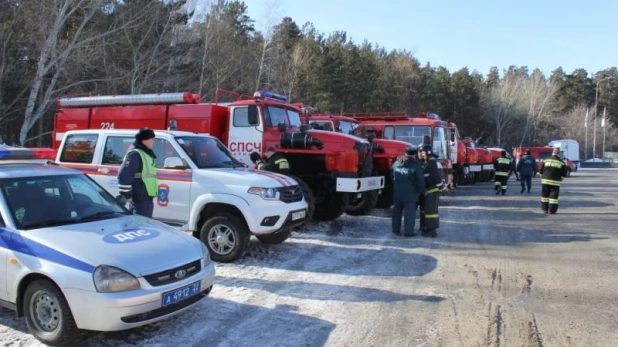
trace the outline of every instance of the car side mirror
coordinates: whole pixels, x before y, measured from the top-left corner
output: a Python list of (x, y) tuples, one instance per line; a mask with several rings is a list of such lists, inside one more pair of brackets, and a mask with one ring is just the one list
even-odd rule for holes
[(310, 129), (311, 129), (311, 126), (304, 124), (303, 124), (299, 126), (299, 131), (304, 134), (305, 133)]
[(249, 125), (256, 126), (258, 125), (258, 110), (257, 105), (249, 105), (248, 108), (248, 121)]
[(189, 167), (187, 162), (183, 159), (179, 157), (169, 157), (165, 159), (164, 164), (164, 169), (186, 169)]
[(278, 131), (281, 132), (285, 132), (287, 128), (286, 124), (284, 123), (278, 123), (277, 128)]

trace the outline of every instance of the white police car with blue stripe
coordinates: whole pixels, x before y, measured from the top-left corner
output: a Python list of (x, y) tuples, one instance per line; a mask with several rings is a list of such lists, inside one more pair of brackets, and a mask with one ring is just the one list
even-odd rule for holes
[(80, 330), (109, 331), (123, 330), (161, 320), (191, 307), (209, 294), (213, 286), (215, 269), (207, 249), (199, 240), (160, 222), (132, 214), (92, 179), (76, 170), (47, 165), (18, 162), (23, 158), (36, 158), (35, 151), (0, 146), (0, 305), (17, 311), (19, 316), (24, 316), (29, 330), (38, 340), (50, 345), (71, 343), (81, 337)]

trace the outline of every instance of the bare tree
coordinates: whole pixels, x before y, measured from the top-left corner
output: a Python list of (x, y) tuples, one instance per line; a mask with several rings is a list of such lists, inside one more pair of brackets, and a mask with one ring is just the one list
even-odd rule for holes
[(515, 74), (507, 74), (503, 79), (486, 94), (486, 106), (488, 109), (488, 114), (495, 125), (496, 129), (496, 140), (497, 146), (502, 146), (503, 136), (503, 132), (508, 125), (522, 113), (520, 102), (522, 100), (523, 86), (524, 78)]
[(266, 70), (270, 70), (269, 61), (273, 57), (270, 57), (273, 48), (274, 26), (276, 22), (280, 17), (278, 9), (280, 8), (277, 0), (264, 0), (265, 6), (265, 15), (262, 24), (262, 28), (261, 32), (262, 40), (261, 54), (258, 66), (258, 72), (256, 80), (256, 90), (260, 89), (260, 85), (262, 84), (262, 76), (266, 75), (269, 80), (270, 71), (264, 71)]
[(65, 70), (70, 57), (74, 52), (121, 29), (125, 26), (134, 24), (138, 20), (143, 18), (141, 14), (131, 20), (125, 22), (123, 27), (112, 24), (107, 30), (99, 31), (89, 31), (88, 27), (95, 14), (113, 9), (112, 0), (38, 0), (27, 3), (36, 11), (38, 21), (42, 21), (40, 28), (44, 30), (43, 40), (38, 47), (36, 68), (33, 79), (30, 84), (28, 98), (24, 113), (24, 119), (19, 134), (19, 142), (22, 146), (28, 139), (29, 131), (51, 106), (53, 98), (58, 95), (58, 83)]
[(540, 122), (549, 120), (552, 104), (555, 100), (555, 95), (558, 90), (558, 86), (546, 80), (546, 79), (540, 70), (536, 69), (529, 77), (524, 80), (522, 99), (526, 114), (525, 123), (519, 147), (523, 146), (526, 137), (531, 126), (536, 130)]

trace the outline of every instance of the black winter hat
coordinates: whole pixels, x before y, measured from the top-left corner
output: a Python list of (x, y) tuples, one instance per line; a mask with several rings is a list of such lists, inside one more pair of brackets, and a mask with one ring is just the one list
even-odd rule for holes
[(506, 157), (507, 156), (507, 152), (504, 150), (502, 150), (501, 153), (501, 155)]
[(527, 155), (531, 155), (531, 150), (530, 149), (526, 149), (525, 154)]
[(145, 127), (142, 127), (135, 136), (136, 140), (141, 142), (142, 141), (150, 139), (155, 138), (155, 134), (154, 131), (149, 128)]
[(413, 155), (417, 154), (418, 150), (417, 148), (413, 146), (410, 146), (405, 149), (405, 153), (408, 155)]

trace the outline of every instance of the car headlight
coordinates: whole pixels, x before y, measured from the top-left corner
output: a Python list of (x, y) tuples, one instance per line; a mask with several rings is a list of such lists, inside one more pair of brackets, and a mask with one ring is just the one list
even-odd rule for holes
[(274, 188), (273, 188), (251, 187), (248, 191), (248, 193), (258, 195), (267, 200), (278, 200), (279, 198), (279, 192)]
[(202, 245), (203, 256), (202, 261), (203, 259), (202, 266), (203, 267), (204, 267), (211, 263), (212, 260), (211, 259), (208, 248), (200, 241), (201, 247)]
[(134, 290), (140, 288), (140, 284), (136, 277), (123, 270), (111, 266), (101, 265), (96, 268), (93, 275), (94, 283), (95, 287), (98, 292), (110, 293), (111, 292), (120, 292)]

